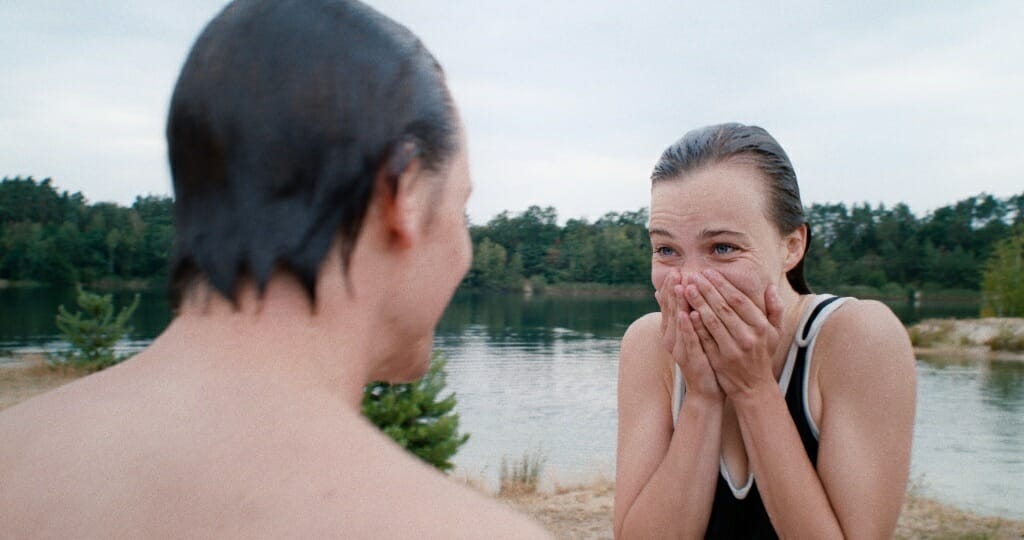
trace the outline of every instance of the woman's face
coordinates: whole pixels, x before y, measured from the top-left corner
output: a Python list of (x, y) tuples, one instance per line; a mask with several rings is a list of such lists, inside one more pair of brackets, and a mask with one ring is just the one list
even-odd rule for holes
[(779, 233), (775, 225), (768, 219), (764, 177), (753, 164), (737, 161), (726, 161), (688, 173), (678, 178), (659, 181), (652, 188), (650, 231), (652, 253), (652, 284), (659, 289), (671, 270), (679, 270), (684, 286), (691, 276), (706, 269), (715, 269), (764, 310), (764, 291), (770, 283), (782, 288), (786, 283), (785, 274), (799, 259), (793, 261), (792, 244)]

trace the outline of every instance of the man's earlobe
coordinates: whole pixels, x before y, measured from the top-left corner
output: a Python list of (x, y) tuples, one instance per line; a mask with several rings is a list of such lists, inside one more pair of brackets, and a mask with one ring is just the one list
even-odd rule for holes
[(399, 144), (377, 174), (377, 185), (388, 235), (399, 247), (406, 248), (412, 245), (422, 232), (422, 214), (425, 210), (421, 192), (424, 191), (417, 181), (421, 171), (418, 146), (413, 142), (407, 141)]

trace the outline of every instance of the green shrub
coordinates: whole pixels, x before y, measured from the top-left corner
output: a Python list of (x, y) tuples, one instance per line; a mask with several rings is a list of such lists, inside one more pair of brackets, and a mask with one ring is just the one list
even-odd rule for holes
[(449, 471), (453, 466), (450, 460), (468, 439), (470, 435), (458, 433), (459, 415), (453, 412), (457, 402), (454, 393), (443, 398), (439, 397), (446, 384), (445, 361), (439, 353), (435, 352), (430, 369), (419, 382), (405, 384), (371, 383), (365, 387), (362, 405), (363, 415), (401, 446), (428, 463), (443, 471)]
[(72, 349), (66, 353), (51, 358), (51, 363), (68, 366), (90, 372), (102, 370), (123, 360), (127, 357), (115, 354), (113, 348), (116, 343), (132, 330), (127, 322), (139, 305), (140, 297), (136, 294), (131, 305), (121, 309), (116, 316), (111, 295), (101, 295), (89, 292), (78, 286), (76, 301), (80, 310), (73, 315), (61, 304), (58, 309), (56, 324), (61, 333), (61, 337), (72, 345)]
[(1011, 317), (1024, 316), (1024, 226), (1020, 226), (1012, 235), (997, 242), (989, 259), (985, 264), (982, 279), (982, 295), (983, 301), (982, 312), (1000, 317)]

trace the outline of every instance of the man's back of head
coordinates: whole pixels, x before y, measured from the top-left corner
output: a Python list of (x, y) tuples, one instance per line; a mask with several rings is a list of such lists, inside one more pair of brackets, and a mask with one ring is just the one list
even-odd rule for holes
[(173, 272), (176, 287), (187, 288), (198, 273), (222, 294), (232, 299), (239, 276), (248, 272), (261, 289), (278, 265), (296, 273), (312, 298), (320, 263), (339, 231), (344, 263), (351, 253), (372, 195), (376, 171), (398, 153), (403, 143), (413, 141), (424, 167), (436, 168), (452, 156), (457, 145), (455, 112), (439, 65), (411, 31), (358, 2), (333, 0), (245, 0), (232, 3), (200, 34), (181, 73), (173, 95), (167, 127), (170, 160), (175, 186), (177, 240)]

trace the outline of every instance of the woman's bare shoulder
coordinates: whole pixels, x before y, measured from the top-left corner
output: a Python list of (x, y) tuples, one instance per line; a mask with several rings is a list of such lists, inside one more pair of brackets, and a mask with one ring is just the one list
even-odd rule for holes
[(651, 343), (657, 344), (661, 334), (661, 312), (651, 312), (640, 317), (630, 324), (623, 336), (623, 347), (643, 347), (650, 346)]
[(655, 386), (665, 388), (670, 394), (673, 374), (672, 367), (674, 360), (662, 345), (661, 320), (661, 312), (652, 312), (638, 318), (627, 329), (622, 340), (620, 355), (620, 393), (624, 387), (641, 392), (648, 392)]
[(841, 380), (848, 376), (860, 376), (875, 372), (890, 373), (912, 371), (914, 363), (913, 352), (906, 329), (890, 308), (880, 301), (850, 299), (830, 316), (823, 326), (815, 346), (815, 362), (821, 361), (823, 375), (832, 375), (832, 380)]
[(664, 350), (661, 343), (661, 312), (652, 312), (638, 318), (628, 327), (622, 338), (620, 361), (630, 365), (641, 364), (649, 367), (652, 363), (668, 365), (667, 361), (672, 360)]

